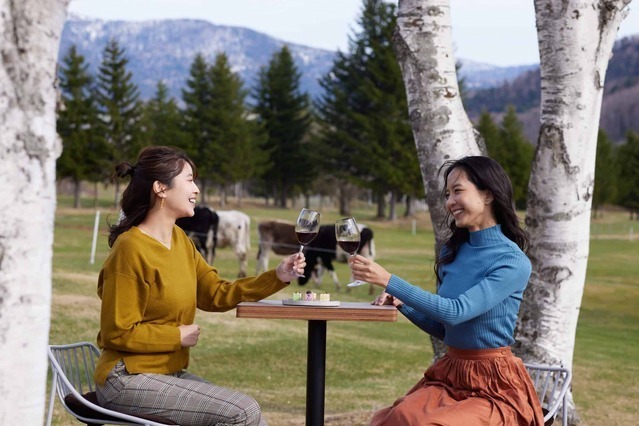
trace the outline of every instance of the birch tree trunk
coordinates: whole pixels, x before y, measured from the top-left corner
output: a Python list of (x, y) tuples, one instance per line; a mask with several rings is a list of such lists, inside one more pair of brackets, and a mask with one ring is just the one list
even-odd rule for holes
[(52, 246), (55, 204), (55, 162), (60, 153), (61, 146), (56, 134), (56, 119), (55, 115), (56, 93), (54, 85), (59, 41), (66, 14), (68, 0), (0, 0), (0, 52), (2, 59), (0, 67), (0, 209), (2, 215), (0, 222), (0, 354), (0, 425), (30, 425), (43, 424), (47, 364), (46, 351), (50, 318)]
[(579, 0), (535, 0), (535, 6), (540, 55), (541, 81), (541, 122), (535, 159), (533, 163), (529, 188), (526, 223), (531, 236), (529, 255), (533, 264), (533, 272), (522, 303), (516, 336), (518, 354), (528, 360), (572, 367), (577, 323), (583, 293), (589, 249), (590, 223), (595, 166), (597, 137), (605, 75), (618, 27), (627, 13), (630, 0), (587, 1)]
[[(406, 88), (409, 113), (424, 185), (427, 204), (436, 239), (435, 253), (438, 253), (442, 242), (448, 235), (448, 229), (445, 225), (445, 204), (442, 196), (443, 182), (438, 170), (446, 160), (459, 158), (468, 155), (482, 155), (485, 151), (484, 143), (474, 129), (463, 107), (460, 96), (453, 51), (449, 0), (399, 0), (397, 26), (394, 36), (393, 43)], [(435, 339), (431, 339), (436, 359), (444, 354), (443, 344)]]

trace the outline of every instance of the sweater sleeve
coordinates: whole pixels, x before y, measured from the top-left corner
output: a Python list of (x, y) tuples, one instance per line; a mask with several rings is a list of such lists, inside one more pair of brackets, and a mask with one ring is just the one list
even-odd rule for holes
[(257, 276), (238, 279), (234, 281), (222, 279), (219, 275), (217, 269), (208, 265), (198, 252), (199, 259), (197, 261), (197, 307), (202, 310), (212, 312), (223, 312), (235, 308), (240, 302), (249, 301), (258, 301), (275, 293), (290, 284), (279, 280), (275, 270), (269, 270)]
[(484, 278), (455, 298), (445, 298), (422, 289), (409, 283), (394, 275), (391, 276), (386, 292), (402, 300), (405, 304), (426, 316), (445, 325), (457, 325), (487, 312), (512, 294), (523, 290), (530, 274), (530, 264), (514, 253), (507, 253), (494, 261)]
[(445, 333), (445, 328), (441, 323), (433, 320), (422, 313), (405, 304), (398, 310), (414, 324), (425, 332), (440, 340), (444, 341)]

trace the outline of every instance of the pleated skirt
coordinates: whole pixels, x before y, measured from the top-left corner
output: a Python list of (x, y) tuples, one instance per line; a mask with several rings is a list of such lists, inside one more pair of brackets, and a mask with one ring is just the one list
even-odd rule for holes
[(431, 425), (452, 426), (495, 426), (499, 425), (516, 426), (544, 426), (542, 410), (531, 379), (521, 359), (513, 355), (509, 347), (492, 349), (468, 350), (449, 348), (447, 354), (427, 369), (422, 379), (404, 396), (400, 398), (391, 406), (378, 411), (374, 415), (370, 424), (377, 426), (427, 426)]

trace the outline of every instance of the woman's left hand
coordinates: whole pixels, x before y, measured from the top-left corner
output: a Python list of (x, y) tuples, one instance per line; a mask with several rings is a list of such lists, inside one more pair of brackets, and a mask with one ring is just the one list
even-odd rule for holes
[(305, 257), (303, 253), (296, 253), (283, 259), (275, 270), (279, 279), (284, 282), (290, 282), (300, 276), (304, 274), (304, 270), (306, 265)]

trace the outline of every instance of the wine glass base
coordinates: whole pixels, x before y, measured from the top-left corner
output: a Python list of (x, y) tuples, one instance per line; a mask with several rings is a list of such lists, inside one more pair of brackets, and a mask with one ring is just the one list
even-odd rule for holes
[(360, 286), (366, 284), (367, 284), (367, 282), (359, 280), (357, 280), (347, 284), (347, 287), (355, 287)]

